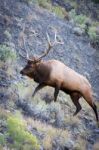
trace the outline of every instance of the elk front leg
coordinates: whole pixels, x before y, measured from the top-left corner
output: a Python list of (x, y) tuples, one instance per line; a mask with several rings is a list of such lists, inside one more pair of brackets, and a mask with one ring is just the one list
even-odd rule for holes
[(35, 89), (32, 95), (33, 98), (37, 92), (41, 89), (47, 85), (44, 84), (39, 84)]
[(56, 102), (58, 94), (59, 94), (60, 86), (56, 86), (55, 88), (54, 95), (54, 101)]
[(79, 100), (81, 96), (79, 93), (73, 92), (73, 94), (72, 92), (70, 96), (72, 100), (72, 101), (76, 107), (76, 110), (74, 114), (73, 115), (73, 116), (77, 115), (77, 114), (81, 109), (82, 108), (79, 102)]

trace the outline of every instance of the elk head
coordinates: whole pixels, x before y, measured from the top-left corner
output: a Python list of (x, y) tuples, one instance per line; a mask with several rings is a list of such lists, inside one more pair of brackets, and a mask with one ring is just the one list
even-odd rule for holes
[(27, 65), (19, 72), (23, 75), (25, 75), (30, 77), (33, 78), (33, 73), (35, 76), (35, 71), (39, 63), (41, 63), (43, 57), (45, 57), (49, 52), (53, 46), (59, 43), (59, 44), (63, 44), (63, 42), (62, 41), (58, 41), (57, 38), (57, 34), (55, 29), (55, 34), (54, 41), (52, 44), (48, 33), (46, 33), (47, 37), (48, 45), (47, 51), (46, 49), (43, 54), (41, 56), (37, 57), (33, 56), (30, 58), (27, 50), (25, 47), (25, 39), (26, 38), (22, 37), (24, 48), (24, 49), (26, 52), (26, 56), (24, 56), (19, 50), (19, 53), (23, 58), (27, 60)]

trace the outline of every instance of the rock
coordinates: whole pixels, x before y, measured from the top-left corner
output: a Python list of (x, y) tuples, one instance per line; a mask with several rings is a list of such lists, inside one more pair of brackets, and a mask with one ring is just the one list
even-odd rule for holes
[(0, 134), (4, 134), (2, 133), (6, 132), (7, 128), (6, 127), (6, 121), (1, 119), (0, 120)]
[(9, 96), (8, 95), (4, 93), (0, 93), (0, 104), (6, 104), (8, 100)]
[(73, 32), (75, 34), (78, 36), (80, 36), (84, 34), (84, 30), (79, 27), (74, 27)]
[(85, 23), (85, 32), (87, 36), (89, 36), (88, 31), (89, 33), (89, 28), (92, 24), (91, 20), (87, 20)]
[(14, 142), (13, 138), (11, 137), (7, 137), (7, 139), (6, 139), (8, 143), (13, 144)]
[[(73, 148), (75, 144), (75, 143), (72, 139), (68, 139), (65, 143), (65, 146), (64, 147), (68, 148), (68, 150), (74, 149)], [(67, 149), (66, 148), (66, 150), (67, 150)]]
[(99, 37), (99, 26), (97, 26), (96, 29), (96, 33)]
[(92, 24), (91, 20), (89, 19), (85, 22), (86, 26), (90, 27)]

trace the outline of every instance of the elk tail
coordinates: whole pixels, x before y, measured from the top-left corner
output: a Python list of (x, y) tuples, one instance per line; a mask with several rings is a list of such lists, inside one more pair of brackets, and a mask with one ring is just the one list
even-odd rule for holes
[(96, 116), (96, 118), (98, 126), (99, 128), (99, 119), (98, 114), (97, 107), (94, 103), (93, 105), (93, 109)]

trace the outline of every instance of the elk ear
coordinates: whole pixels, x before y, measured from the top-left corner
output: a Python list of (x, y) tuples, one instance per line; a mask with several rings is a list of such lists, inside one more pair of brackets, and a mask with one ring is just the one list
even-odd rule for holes
[(33, 62), (35, 64), (41, 62), (41, 59), (37, 58), (39, 57), (34, 57)]
[(28, 60), (27, 64), (30, 66), (34, 64), (35, 63), (31, 60)]
[(29, 60), (27, 62), (28, 64), (32, 64), (30, 63), (33, 61)]

